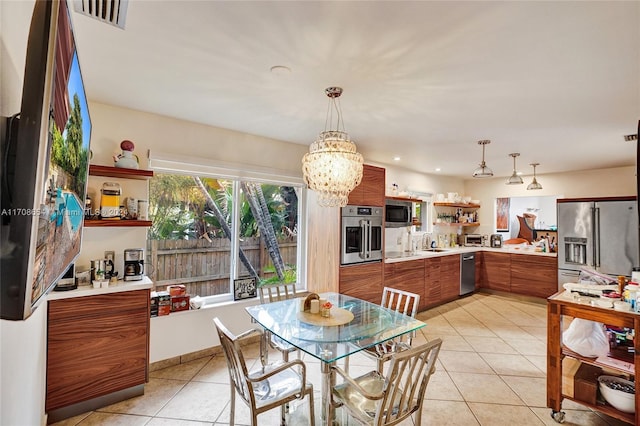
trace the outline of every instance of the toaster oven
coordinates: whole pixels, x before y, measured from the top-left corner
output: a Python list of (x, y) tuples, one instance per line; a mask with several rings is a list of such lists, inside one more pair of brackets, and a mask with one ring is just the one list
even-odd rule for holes
[(466, 234), (464, 238), (464, 245), (470, 247), (481, 247), (482, 245), (483, 239), (481, 234)]

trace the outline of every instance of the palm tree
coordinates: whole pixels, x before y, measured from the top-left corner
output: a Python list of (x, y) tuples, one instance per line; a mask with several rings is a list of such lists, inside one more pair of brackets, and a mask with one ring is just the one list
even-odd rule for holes
[(249, 204), (254, 217), (258, 225), (261, 234), (273, 263), (279, 279), (284, 279), (285, 269), (285, 265), (280, 252), (279, 246), (273, 226), (270, 213), (260, 184), (252, 183), (243, 181), (241, 184), (242, 189)]
[[(214, 201), (204, 184), (199, 177), (195, 176), (193, 178), (196, 184), (196, 185), (202, 192), (205, 198), (207, 208), (211, 210), (217, 219), (224, 232), (226, 237), (232, 242), (232, 235), (231, 230), (221, 211), (218, 206)], [(252, 277), (259, 279), (259, 277), (255, 269), (246, 256), (241, 247), (238, 247), (240, 260), (247, 269)]]

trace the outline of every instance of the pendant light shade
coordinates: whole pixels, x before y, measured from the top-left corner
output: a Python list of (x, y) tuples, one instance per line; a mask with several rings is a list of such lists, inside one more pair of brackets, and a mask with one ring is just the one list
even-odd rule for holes
[[(325, 125), (325, 130), (319, 134), (317, 140), (310, 145), (309, 152), (305, 154), (302, 160), (304, 181), (308, 188), (319, 193), (318, 204), (324, 207), (343, 207), (347, 205), (349, 193), (361, 182), (363, 169), (363, 156), (356, 151), (356, 145), (349, 139), (349, 135), (345, 132), (340, 109), (336, 99), (342, 94), (342, 88), (336, 87), (328, 87), (325, 92), (329, 98), (329, 105)], [(328, 130), (332, 123), (334, 109), (337, 112), (336, 130)]]
[(486, 166), (485, 159), (485, 145), (492, 143), (490, 140), (481, 140), (477, 143), (482, 146), (482, 161), (477, 169), (473, 173), (473, 178), (484, 178), (493, 176), (493, 171)]
[(511, 176), (509, 178), (506, 183), (508, 185), (514, 185), (523, 184), (523, 180), (522, 177), (517, 174), (516, 165), (516, 157), (520, 155), (519, 153), (511, 153), (510, 156), (513, 157), (513, 172)]
[(527, 186), (527, 190), (536, 190), (543, 189), (541, 184), (537, 182), (536, 175), (536, 166), (540, 165), (538, 164), (540, 163), (531, 163), (531, 166), (533, 166), (534, 172), (534, 174), (532, 182)]

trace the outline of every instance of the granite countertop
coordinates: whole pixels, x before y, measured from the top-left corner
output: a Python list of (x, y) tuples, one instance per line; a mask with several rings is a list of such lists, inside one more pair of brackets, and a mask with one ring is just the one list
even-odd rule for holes
[(79, 285), (77, 289), (65, 291), (51, 291), (47, 296), (47, 300), (58, 300), (72, 298), (105, 294), (146, 289), (151, 289), (154, 285), (152, 281), (146, 276), (141, 281), (124, 281), (120, 280), (114, 283), (110, 282), (108, 287), (104, 288), (93, 288), (93, 285)]
[(501, 248), (481, 247), (460, 247), (441, 249), (435, 249), (436, 251), (419, 250), (414, 253), (410, 253), (389, 251), (385, 252), (385, 263), (391, 263), (435, 257), (474, 252), (490, 252), (516, 254), (533, 255), (538, 256), (557, 257), (557, 253), (542, 252), (536, 251), (534, 246), (512, 245), (506, 245)]

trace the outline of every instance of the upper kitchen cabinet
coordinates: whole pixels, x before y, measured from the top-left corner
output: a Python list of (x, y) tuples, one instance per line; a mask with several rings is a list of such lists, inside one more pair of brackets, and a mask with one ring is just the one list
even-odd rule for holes
[(363, 174), (361, 183), (349, 194), (348, 205), (358, 205), (384, 207), (385, 201), (385, 169), (378, 167), (364, 164), (363, 167)]

